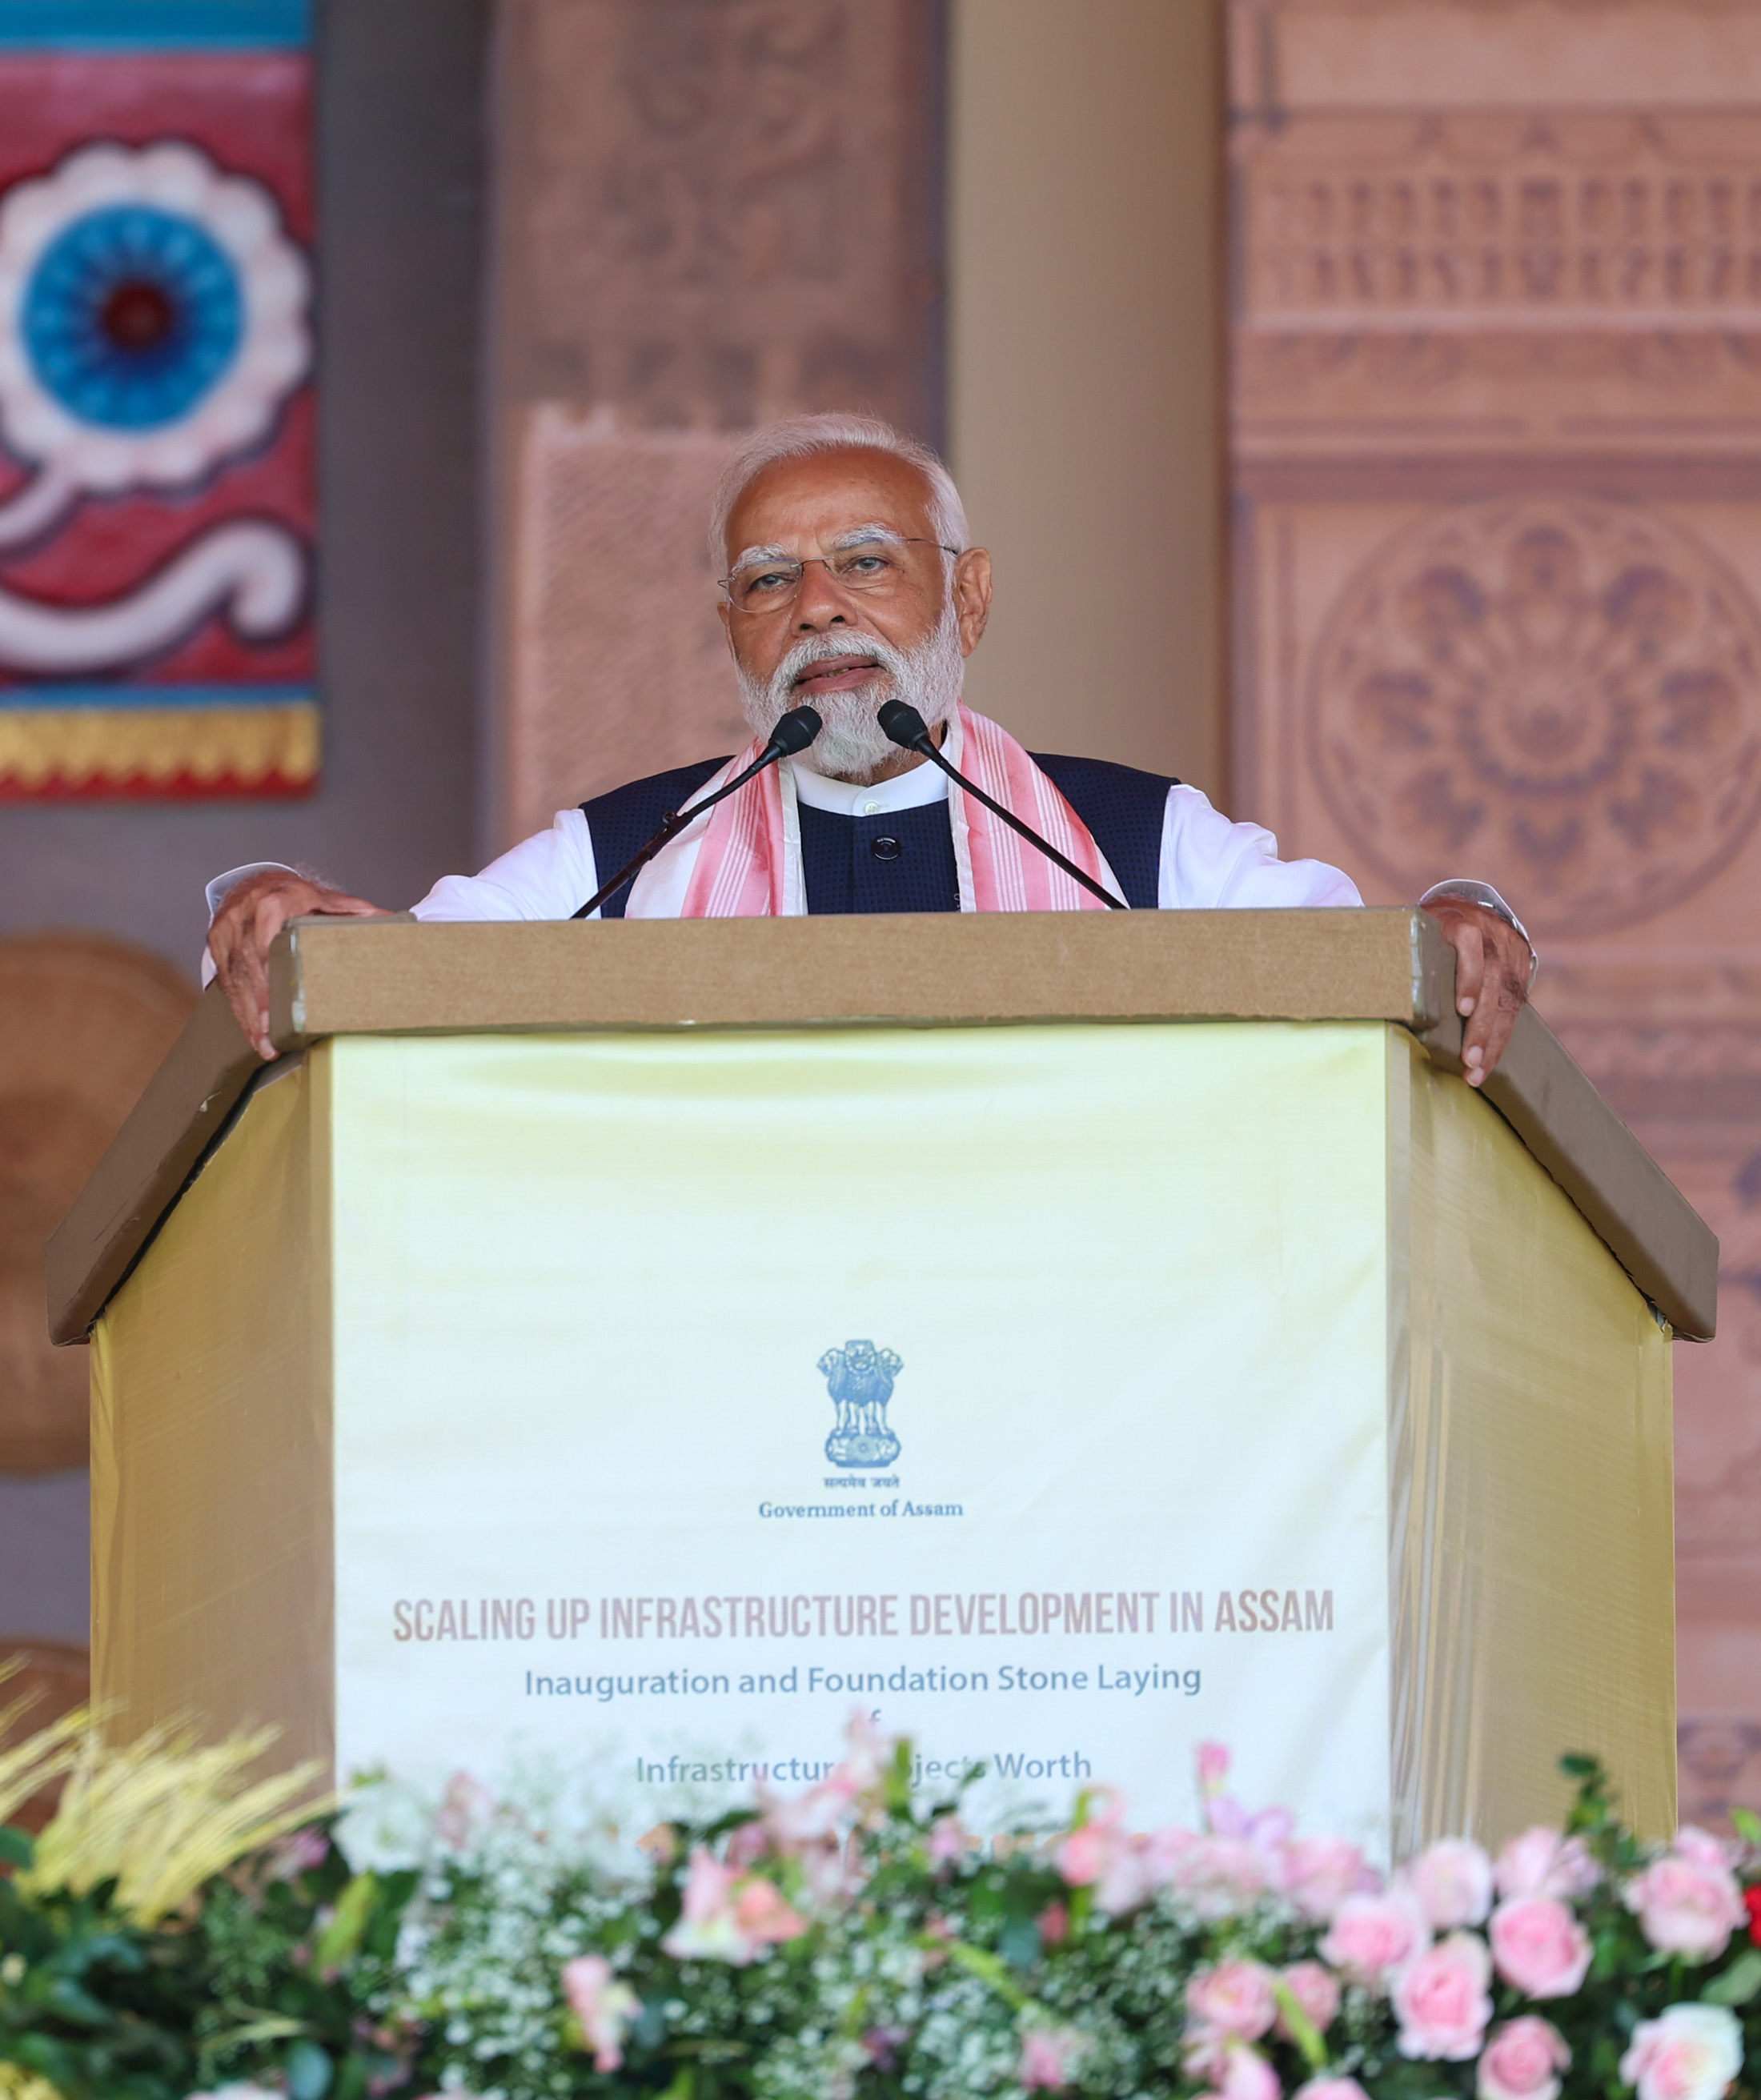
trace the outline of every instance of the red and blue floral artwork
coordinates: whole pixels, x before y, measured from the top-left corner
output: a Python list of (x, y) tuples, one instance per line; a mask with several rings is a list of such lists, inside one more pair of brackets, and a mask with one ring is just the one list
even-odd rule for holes
[(310, 0), (6, 0), (0, 7), (0, 800), (224, 797), (304, 795), (317, 784), (320, 752), (312, 602), (315, 541)]

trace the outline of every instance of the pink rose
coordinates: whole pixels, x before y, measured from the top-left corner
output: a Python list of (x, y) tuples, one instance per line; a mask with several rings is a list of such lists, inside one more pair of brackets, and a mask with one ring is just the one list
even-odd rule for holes
[(640, 2014), (641, 2003), (629, 1986), (616, 1979), (609, 1961), (599, 1955), (587, 1955), (567, 1961), (560, 1973), (566, 2001), (579, 2022), (587, 2046), (594, 2049), (595, 2071), (604, 2074), (617, 2070), (622, 2064), (621, 2041), (629, 2024)]
[(1282, 2088), (1275, 2069), (1259, 2052), (1240, 2042), (1212, 2045), (1209, 2049), (1188, 2053), (1187, 2067), (1190, 2074), (1209, 2076), (1215, 2080), (1214, 2089), (1198, 2100), (1281, 2100)]
[(1220, 2089), (1223, 2100), (1280, 2100), (1282, 2088), (1276, 2071), (1266, 2058), (1251, 2048), (1238, 2045), (1229, 2049), (1228, 2062)]
[(1122, 1915), (1145, 1901), (1155, 1886), (1151, 1841), (1123, 1828), (1123, 1802), (1110, 1789), (1096, 1789), (1092, 1797), (1100, 1803), (1099, 1812), (1070, 1832), (1059, 1843), (1053, 1855), (1054, 1864), (1069, 1886), (1092, 1888), (1095, 1908), (1108, 1916)]
[(1683, 1857), (1695, 1860), (1709, 1865), (1731, 1867), (1740, 1855), (1740, 1848), (1697, 1826), (1684, 1825), (1679, 1829), (1671, 1849)]
[(1198, 1972), (1186, 1986), (1189, 2034), (1256, 2040), (1271, 2028), (1277, 2012), (1272, 1973), (1256, 1961), (1232, 1960)]
[[(1325, 2034), (1338, 2014), (1341, 1997), (1340, 1986), (1331, 1971), (1318, 1961), (1307, 1961), (1296, 1963), (1282, 1971), (1278, 1981), (1317, 2035)], [(1294, 2040), (1282, 2011), (1278, 2022), (1278, 2032)]]
[(1618, 2068), (1622, 2080), (1638, 2090), (1639, 2100), (1722, 2100), (1741, 2071), (1744, 2054), (1742, 2031), (1737, 2017), (1726, 2007), (1694, 2003), (1671, 2005), (1656, 2020), (1640, 2023)]
[(1590, 1892), (1600, 1879), (1600, 1871), (1580, 1838), (1565, 1838), (1559, 1832), (1538, 1825), (1507, 1843), (1500, 1851), (1494, 1868), (1497, 1892), (1504, 1898), (1536, 1895), (1568, 1899)]
[(1494, 1911), (1488, 1931), (1498, 1974), (1528, 1996), (1544, 2000), (1566, 1997), (1578, 1991), (1589, 1969), (1592, 1952), (1589, 1938), (1567, 1904), (1553, 1897), (1531, 1895), (1506, 1900)]
[(1323, 2076), (1310, 2080), (1298, 2089), (1292, 2100), (1369, 2100), (1362, 2087), (1353, 2078)]
[(1705, 1959), (1718, 1957), (1746, 1915), (1740, 1887), (1719, 1852), (1684, 1851), (1679, 1837), (1675, 1849), (1656, 1860), (1623, 1891), (1625, 1904), (1638, 1916), (1647, 1939), (1657, 1951)]
[(1347, 1895), (1375, 1892), (1379, 1882), (1359, 1847), (1337, 1838), (1294, 1839), (1282, 1848), (1279, 1861), (1279, 1878), (1282, 1890), (1304, 1918), (1313, 1923), (1327, 1923)]
[(1429, 1944), (1431, 1932), (1419, 1904), (1408, 1890), (1395, 1889), (1381, 1893), (1348, 1895), (1340, 1904), (1319, 1949), (1322, 1959), (1353, 1980), (1371, 1988), (1382, 1987), (1392, 1972), (1402, 1969)]
[(1072, 2027), (1030, 2027), (1023, 2036), (1021, 2057), (1016, 2074), (1024, 2089), (1058, 2090), (1070, 2084), (1078, 2062), (1088, 2046), (1088, 2038)]
[(1478, 2100), (1556, 2100), (1560, 2090), (1560, 2074), (1570, 2067), (1572, 2051), (1553, 2024), (1538, 2016), (1526, 2015), (1509, 2022), (1493, 2032), (1476, 2071)]
[(1421, 1953), (1398, 1975), (1391, 2000), (1401, 2024), (1398, 2048), (1409, 2058), (1465, 2062), (1479, 2054), (1493, 2008), (1489, 1990), (1492, 1965), (1485, 1942), (1476, 1935), (1457, 1930)]
[(1493, 1864), (1482, 1847), (1468, 1840), (1445, 1839), (1432, 1843), (1409, 1864), (1403, 1877), (1417, 1897), (1432, 1929), (1441, 1931), (1483, 1923), (1490, 1908), (1493, 1895)]

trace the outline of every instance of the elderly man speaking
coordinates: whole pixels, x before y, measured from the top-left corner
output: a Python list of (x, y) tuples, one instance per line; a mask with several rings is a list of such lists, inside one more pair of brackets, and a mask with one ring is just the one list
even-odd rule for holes
[[(867, 417), (822, 415), (790, 419), (755, 432), (731, 460), (713, 503), (711, 549), (722, 575), (721, 612), (754, 743), (733, 760), (711, 760), (629, 784), (558, 817), (474, 877), (446, 876), (413, 909), (419, 920), (568, 919), (634, 855), (670, 812), (687, 810), (758, 758), (787, 712), (809, 705), (823, 722), (810, 747), (770, 766), (673, 836), (602, 911), (636, 917), (1107, 908), (1098, 889), (1136, 909), (1360, 905), (1347, 876), (1316, 861), (1280, 862), (1270, 834), (1222, 816), (1191, 786), (1103, 761), (1028, 754), (1000, 726), (964, 705), (963, 664), (984, 634), (991, 597), (991, 558), (969, 542), (963, 505), (947, 470), (929, 449)], [(1476, 1085), (1494, 1068), (1527, 994), (1534, 956), (1520, 924), (1488, 885), (1452, 880), (1420, 898), (1455, 948), (1466, 1077)], [(234, 1011), (256, 1049), (269, 1058), (267, 954), (286, 921), (303, 915), (372, 915), (380, 908), (279, 865), (255, 864), (210, 884), (210, 955)], [(1084, 887), (919, 752), (890, 741), (876, 715), (892, 699), (920, 714), (945, 760), (1044, 838), (1093, 886)]]

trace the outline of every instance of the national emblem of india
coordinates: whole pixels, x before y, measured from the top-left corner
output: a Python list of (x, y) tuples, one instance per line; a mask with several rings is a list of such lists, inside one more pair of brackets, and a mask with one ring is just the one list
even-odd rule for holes
[(901, 1452), (901, 1442), (887, 1422), (886, 1410), (903, 1359), (891, 1349), (879, 1349), (869, 1340), (850, 1340), (841, 1348), (828, 1349), (819, 1361), (818, 1370), (826, 1377), (838, 1419), (825, 1445), (826, 1458), (842, 1467), (880, 1467), (891, 1465)]

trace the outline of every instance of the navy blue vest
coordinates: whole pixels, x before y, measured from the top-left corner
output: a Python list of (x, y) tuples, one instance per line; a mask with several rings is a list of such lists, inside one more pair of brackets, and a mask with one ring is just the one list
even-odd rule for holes
[[(799, 805), (805, 881), (810, 913), (925, 912), (958, 909), (956, 867), (945, 801), (872, 817), (849, 817)], [(1154, 909), (1158, 903), (1160, 854), (1167, 792), (1175, 780), (1103, 761), (1033, 754), (1093, 836), (1133, 909)], [(718, 757), (629, 783), (583, 805), (601, 881), (627, 862), (671, 812), (728, 761)], [(603, 908), (607, 917), (623, 916), (629, 886)]]

